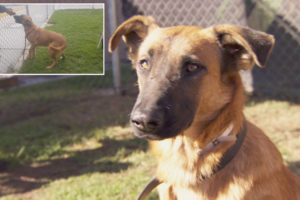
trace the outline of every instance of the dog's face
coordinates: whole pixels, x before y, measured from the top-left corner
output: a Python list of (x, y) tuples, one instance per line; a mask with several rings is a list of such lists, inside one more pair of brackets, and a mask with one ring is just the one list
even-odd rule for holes
[(109, 48), (111, 52), (116, 47), (122, 36), (129, 49), (129, 56), (137, 72), (138, 78), (139, 94), (131, 114), (131, 122), (135, 135), (149, 139), (163, 139), (173, 137), (183, 132), (194, 124), (210, 120), (223, 106), (230, 102), (234, 88), (232, 77), (237, 75), (239, 69), (250, 69), (255, 63), (260, 66), (264, 65), (274, 43), (273, 37), (264, 33), (245, 28), (229, 25), (221, 25), (205, 29), (189, 26), (181, 26), (165, 28), (159, 28), (151, 17), (136, 16), (121, 24), (110, 40)]
[(24, 27), (28, 27), (32, 26), (33, 22), (32, 23), (32, 18), (30, 16), (24, 15), (15, 15), (14, 18), (16, 23), (22, 24)]

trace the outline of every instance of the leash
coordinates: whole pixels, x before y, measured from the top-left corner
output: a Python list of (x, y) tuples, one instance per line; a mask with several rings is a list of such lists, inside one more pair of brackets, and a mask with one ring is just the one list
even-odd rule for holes
[(139, 195), (136, 200), (143, 200), (150, 194), (152, 190), (156, 188), (156, 187), (162, 183), (163, 182), (159, 181), (156, 177), (153, 177), (147, 184), (143, 190)]
[[(222, 135), (215, 139), (206, 146), (199, 152), (199, 156), (203, 156), (206, 154), (211, 152), (217, 146), (222, 143), (230, 141), (236, 140), (235, 144), (230, 147), (223, 155), (219, 163), (210, 176), (214, 175), (215, 174), (219, 171), (223, 169), (235, 156), (238, 152), (245, 138), (247, 131), (247, 126), (246, 121), (244, 121), (243, 126), (240, 132), (235, 136), (230, 135), (230, 132), (231, 134), (233, 128), (233, 124), (230, 124), (228, 128), (222, 133)], [(154, 189), (159, 185), (163, 183), (155, 177), (153, 177), (144, 188), (136, 200), (144, 200), (152, 191)], [(202, 181), (210, 177), (206, 177), (202, 175)]]
[(27, 39), (26, 39), (31, 33), (35, 31), (34, 29), (32, 30), (28, 33), (25, 33), (24, 39), (24, 43), (23, 56), (23, 63), (25, 59), (25, 53), (27, 46)]
[(23, 62), (24, 64), (25, 57), (26, 43), (26, 35), (25, 33), (24, 39), (24, 43), (23, 56)]

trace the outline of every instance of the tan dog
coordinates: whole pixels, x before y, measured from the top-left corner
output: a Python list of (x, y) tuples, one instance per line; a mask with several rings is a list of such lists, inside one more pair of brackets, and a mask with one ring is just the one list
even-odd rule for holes
[(27, 40), (31, 43), (31, 46), (29, 50), (29, 57), (30, 59), (34, 58), (35, 54), (35, 50), (37, 46), (47, 46), (48, 48), (48, 52), (50, 57), (53, 61), (52, 64), (47, 67), (47, 68), (51, 68), (55, 66), (58, 62), (58, 61), (61, 56), (64, 58), (64, 50), (67, 46), (67, 44), (66, 40), (64, 36), (58, 33), (50, 31), (40, 28), (34, 24), (31, 18), (31, 17), (25, 15), (22, 15), (18, 16), (14, 16), (16, 23), (21, 23), (24, 27), (25, 32)]
[(112, 36), (109, 43), (109, 50), (113, 51), (119, 43), (122, 37), (128, 46), (129, 56), (138, 74), (139, 94), (131, 114), (131, 124), (136, 136), (153, 140), (152, 148), (158, 156), (158, 166), (156, 176), (159, 184), (159, 195), (161, 200), (300, 200), (300, 182), (298, 177), (291, 173), (283, 163), (282, 157), (276, 147), (262, 131), (253, 124), (247, 121), (243, 115), (244, 93), (239, 73), (239, 69), (250, 69), (253, 65), (264, 66), (274, 44), (274, 38), (270, 35), (244, 27), (240, 27), (232, 25), (219, 25), (203, 29), (195, 26), (181, 26), (160, 28), (151, 17), (135, 16), (121, 24)]

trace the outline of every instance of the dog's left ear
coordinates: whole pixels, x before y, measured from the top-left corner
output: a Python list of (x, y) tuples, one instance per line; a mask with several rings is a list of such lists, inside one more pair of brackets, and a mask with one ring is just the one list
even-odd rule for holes
[(218, 42), (222, 48), (226, 61), (226, 65), (230, 65), (230, 67), (234, 67), (236, 69), (249, 69), (255, 64), (261, 67), (265, 66), (267, 60), (271, 52), (275, 42), (274, 36), (258, 31), (249, 28), (232, 25), (218, 25), (213, 28), (216, 34)]
[(115, 31), (111, 37), (109, 41), (109, 45), (108, 49), (110, 53), (111, 52), (114, 51), (120, 42), (121, 38), (123, 39), (128, 48), (128, 53), (131, 60), (136, 53), (141, 43), (152, 29), (159, 27), (158, 26), (152, 17), (144, 16), (134, 16), (122, 23)]

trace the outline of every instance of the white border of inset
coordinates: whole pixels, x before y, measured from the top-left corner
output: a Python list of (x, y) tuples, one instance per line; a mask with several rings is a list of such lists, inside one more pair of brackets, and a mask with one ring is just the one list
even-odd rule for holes
[(96, 73), (34, 73), (36, 74), (28, 73), (0, 73), (0, 78), (6, 76), (44, 76), (42, 75), (51, 76), (59, 75), (68, 76), (82, 75), (104, 76), (105, 74), (105, 48), (106, 50), (105, 41), (105, 3), (1, 3), (1, 5), (45, 5), (89, 5), (102, 5), (103, 9), (103, 13), (102, 11), (103, 17), (102, 16), (103, 21), (102, 25), (103, 43), (103, 67), (103, 72), (98, 74)]

